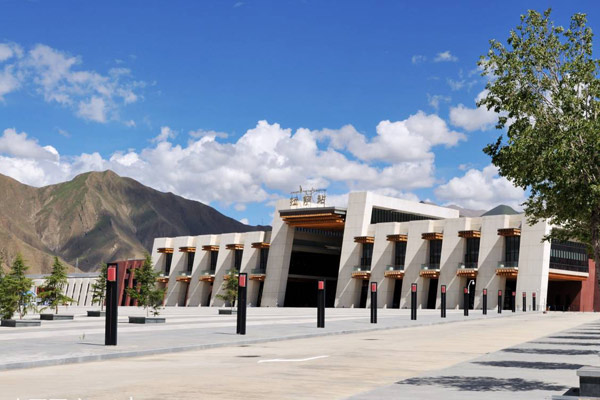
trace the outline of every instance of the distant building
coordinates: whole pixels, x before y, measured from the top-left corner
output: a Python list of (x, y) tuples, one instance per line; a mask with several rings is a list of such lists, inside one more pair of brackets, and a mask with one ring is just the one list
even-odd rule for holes
[(507, 213), (477, 217), (459, 217), (458, 210), (378, 195), (370, 192), (350, 193), (347, 207), (326, 206), (322, 197), (316, 202), (298, 197), (277, 202), (271, 231), (163, 238), (154, 239), (152, 256), (155, 267), (161, 274), (158, 282), (167, 289), (165, 301), (166, 306), (220, 306), (224, 303), (215, 296), (222, 291), (225, 276), (234, 268), (249, 275), (248, 302), (255, 306), (316, 306), (317, 280), (326, 280), (327, 306), (344, 307), (369, 307), (368, 281), (379, 282), (379, 308), (409, 308), (411, 284), (417, 283), (419, 308), (440, 308), (441, 285), (447, 286), (447, 308), (463, 308), (463, 290), (467, 287), (469, 307), (481, 309), (483, 289), (488, 293), (487, 308), (496, 309), (500, 290), (503, 309), (509, 308), (513, 292), (516, 298), (516, 308), (521, 309), (524, 296), (529, 310), (535, 295), (537, 309), (590, 311), (600, 306), (595, 266), (589, 261), (585, 245), (575, 242), (543, 242), (542, 238), (550, 232), (551, 226), (545, 221), (529, 226), (523, 214), (514, 214), (500, 208), (490, 214)]

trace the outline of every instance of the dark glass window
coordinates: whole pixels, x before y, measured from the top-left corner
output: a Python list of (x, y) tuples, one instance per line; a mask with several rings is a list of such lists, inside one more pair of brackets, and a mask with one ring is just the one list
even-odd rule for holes
[(388, 222), (406, 222), (416, 220), (431, 220), (436, 218), (406, 213), (401, 212), (393, 210), (382, 209), (374, 207), (372, 209), (371, 224), (383, 223)]
[(239, 249), (240, 250), (234, 250), (234, 264), (233, 268), (237, 270), (238, 271), (240, 271), (241, 267), (242, 255), (243, 250)]
[(217, 261), (218, 255), (218, 251), (210, 251), (210, 271), (212, 271), (214, 273), (216, 270)]
[(260, 256), (258, 269), (262, 270), (266, 270), (267, 263), (268, 259), (268, 255), (269, 249), (267, 248), (261, 248), (260, 251)]
[(191, 274), (193, 268), (193, 264), (195, 256), (195, 252), (188, 252), (187, 265), (187, 271), (185, 271), (189, 274)]
[(568, 270), (582, 272), (588, 272), (588, 257), (587, 248), (585, 244), (569, 241), (564, 241), (552, 240), (551, 245), (550, 264), (550, 268)]
[(510, 262), (518, 262), (519, 256), (520, 236), (506, 236), (505, 239), (505, 260), (503, 261)]
[(466, 238), (466, 251), (464, 263), (468, 264), (475, 264), (478, 262), (478, 258), (480, 243), (480, 238)]
[(394, 265), (404, 265), (405, 261), (406, 250), (407, 246), (407, 242), (403, 241), (396, 241), (395, 244), (394, 261)]
[(429, 263), (433, 265), (439, 265), (440, 263), (441, 258), (442, 240), (437, 239), (435, 240), (429, 240)]
[(369, 266), (371, 265), (373, 249), (373, 244), (371, 243), (363, 243), (362, 248), (361, 266)]
[(171, 253), (166, 253), (165, 256), (166, 256), (165, 265), (165, 275), (167, 275), (167, 277), (170, 273), (171, 266), (173, 254)]

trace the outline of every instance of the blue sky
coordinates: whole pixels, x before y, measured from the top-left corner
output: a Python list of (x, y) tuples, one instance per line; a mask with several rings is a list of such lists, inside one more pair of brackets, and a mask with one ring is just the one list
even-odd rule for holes
[(553, 8), (553, 20), (565, 26), (574, 12), (587, 12), (589, 27), (600, 33), (600, 7), (593, 1), (414, 2), (400, 1), (227, 1), (29, 2), (0, 0), (0, 172), (37, 187), (63, 181), (85, 171), (111, 169), (155, 188), (209, 203), (226, 214), (256, 224), (270, 224), (273, 202), (299, 186), (326, 186), (331, 202), (342, 203), (349, 190), (373, 190), (384, 194), (484, 209), (503, 202), (517, 207), (525, 196), (498, 175), (481, 149), (497, 137), (491, 113), (475, 109), (475, 100), (486, 84), (475, 68), (478, 57), (486, 52), (491, 37), (504, 41), (526, 9)]

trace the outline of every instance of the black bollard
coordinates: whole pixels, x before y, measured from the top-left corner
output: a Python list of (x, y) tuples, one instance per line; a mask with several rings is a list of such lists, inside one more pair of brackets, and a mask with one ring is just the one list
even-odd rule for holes
[(522, 295), (523, 302), (523, 306), (522, 304), (523, 310), (523, 312), (526, 312), (526, 292), (523, 292), (523, 297)]
[(468, 289), (466, 286), (464, 289), (464, 301), (463, 299), (464, 305), (464, 316), (468, 316), (469, 314), (469, 294)]
[(483, 289), (483, 315), (487, 315), (487, 289)]
[(502, 290), (498, 290), (498, 297), (497, 312), (500, 314), (502, 311)]
[(318, 294), (317, 305), (318, 308), (317, 313), (317, 328), (325, 328), (325, 281), (320, 280), (322, 281), (318, 281), (318, 291), (317, 296)]
[(417, 320), (417, 285), (418, 284), (415, 283), (411, 284), (411, 320)]
[(536, 292), (532, 292), (532, 311), (537, 311), (536, 308)]
[(446, 285), (441, 285), (441, 318), (446, 318)]
[(376, 324), (377, 322), (377, 283), (375, 282), (371, 282), (371, 318), (370, 322)]
[(236, 333), (242, 335), (246, 335), (246, 322), (247, 300), (247, 273), (240, 273), (238, 277), (238, 299), (237, 322), (237, 329)]
[(516, 312), (516, 292), (514, 291), (512, 292), (511, 301), (511, 308), (513, 313)]
[(118, 306), (118, 284), (117, 280), (118, 272), (118, 263), (108, 264), (107, 272), (106, 293), (106, 307), (105, 338), (105, 345), (117, 345)]

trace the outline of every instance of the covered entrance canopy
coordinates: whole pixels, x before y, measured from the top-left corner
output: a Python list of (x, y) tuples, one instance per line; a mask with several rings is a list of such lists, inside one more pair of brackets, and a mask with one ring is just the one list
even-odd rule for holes
[(315, 207), (313, 208), (300, 208), (296, 209), (280, 210), (280, 216), (283, 221), (290, 226), (297, 227), (317, 229), (328, 230), (343, 230), (345, 225), (346, 211), (345, 209), (334, 207)]

